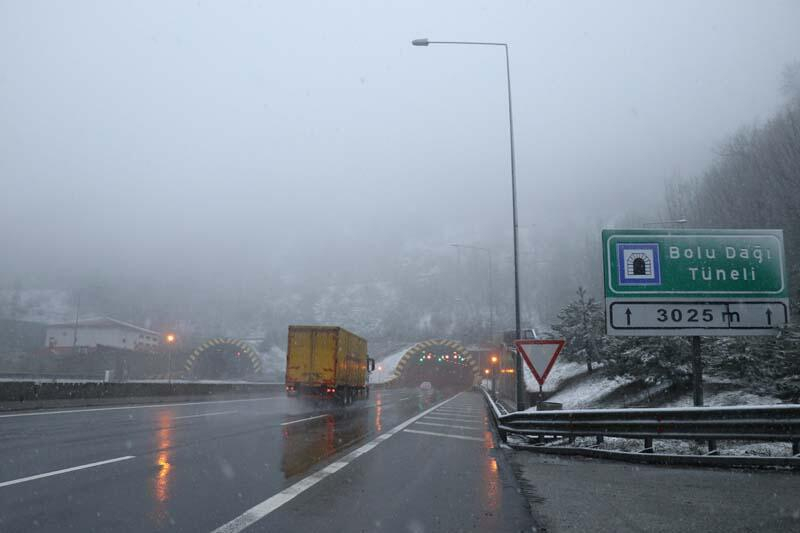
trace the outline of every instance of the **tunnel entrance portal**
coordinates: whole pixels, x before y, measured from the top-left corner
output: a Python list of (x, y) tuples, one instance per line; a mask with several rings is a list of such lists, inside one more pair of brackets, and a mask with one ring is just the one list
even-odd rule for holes
[(430, 382), (435, 388), (470, 387), (480, 382), (480, 375), (477, 362), (463, 345), (455, 341), (442, 339), (421, 342), (410, 348), (399, 361), (395, 370), (395, 378), (398, 384), (405, 386), (418, 386), (424, 382)]
[(205, 342), (193, 351), (186, 361), (184, 368), (189, 375), (201, 379), (236, 379), (259, 373), (261, 369), (261, 362), (258, 355), (248, 343), (237, 339), (225, 338), (216, 338)]

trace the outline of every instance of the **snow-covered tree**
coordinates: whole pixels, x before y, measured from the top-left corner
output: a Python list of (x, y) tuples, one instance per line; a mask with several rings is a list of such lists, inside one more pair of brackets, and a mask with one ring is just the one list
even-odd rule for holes
[(642, 381), (651, 384), (667, 382), (675, 384), (687, 384), (691, 379), (691, 373), (690, 352), (688, 339), (684, 337), (615, 337), (609, 344), (604, 362), (605, 366), (604, 371), (613, 376), (622, 376)]
[(579, 287), (576, 293), (577, 298), (564, 307), (558, 315), (559, 323), (553, 326), (553, 331), (566, 340), (564, 356), (569, 360), (578, 361), (585, 363), (590, 374), (593, 370), (593, 365), (599, 362), (599, 351), (603, 342), (605, 322), (602, 308), (594, 298), (588, 297), (584, 287)]

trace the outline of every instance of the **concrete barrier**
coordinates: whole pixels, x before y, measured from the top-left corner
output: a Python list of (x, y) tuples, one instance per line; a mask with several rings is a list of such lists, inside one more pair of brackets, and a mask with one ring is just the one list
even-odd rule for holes
[(27, 409), (63, 405), (91, 405), (116, 400), (138, 401), (144, 399), (157, 402), (166, 399), (201, 399), (213, 396), (255, 396), (267, 394), (279, 394), (284, 392), (284, 384), (248, 383), (192, 383), (94, 382), (72, 383), (2, 382), (0, 386), (0, 409), (5, 410)]

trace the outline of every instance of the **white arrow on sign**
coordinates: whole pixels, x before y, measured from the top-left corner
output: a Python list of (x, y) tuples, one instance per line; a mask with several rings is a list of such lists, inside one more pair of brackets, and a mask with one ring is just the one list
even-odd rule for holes
[(517, 348), (539, 384), (543, 385), (553, 366), (565, 343), (564, 339), (554, 340), (534, 340), (524, 339), (514, 341)]

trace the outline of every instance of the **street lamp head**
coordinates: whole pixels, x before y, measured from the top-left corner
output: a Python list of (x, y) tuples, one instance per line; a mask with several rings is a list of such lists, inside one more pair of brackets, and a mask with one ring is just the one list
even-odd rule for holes
[(415, 46), (428, 46), (430, 41), (426, 38), (422, 38), (420, 39), (416, 39), (412, 40), (412, 45)]
[(176, 340), (176, 335), (172, 333), (168, 333), (165, 337), (166, 342), (169, 344), (173, 344)]

